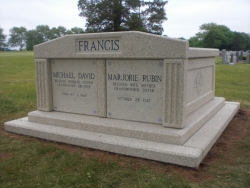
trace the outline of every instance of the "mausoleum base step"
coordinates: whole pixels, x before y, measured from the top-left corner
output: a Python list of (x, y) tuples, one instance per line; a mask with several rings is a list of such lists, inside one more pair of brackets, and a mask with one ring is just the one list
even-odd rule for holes
[[(131, 156), (143, 158), (190, 167), (197, 167), (210, 149), (239, 109), (239, 103), (230, 103), (227, 102), (211, 119), (206, 122), (202, 128), (198, 131), (183, 145), (177, 145), (139, 139), (122, 136), (113, 135), (94, 132), (82, 130), (63, 127), (45, 124), (30, 122), (27, 117), (7, 122), (4, 124), (5, 130), (16, 133), (40, 138), (75, 145), (107, 151)], [(131, 122), (127, 121), (128, 125)]]
[(90, 116), (74, 114), (59, 112), (52, 112), (34, 111), (29, 113), (28, 116), (29, 121), (32, 122), (51, 125), (82, 130), (101, 133), (106, 134), (132, 138), (139, 139), (156, 142), (160, 142), (172, 144), (182, 145), (196, 132), (215, 114), (225, 105), (225, 98), (216, 97), (215, 98), (200, 108), (195, 112), (189, 115), (187, 119), (185, 128), (181, 129), (168, 128), (161, 126), (163, 125), (155, 124), (129, 121), (114, 119), (95, 117), (97, 116)]

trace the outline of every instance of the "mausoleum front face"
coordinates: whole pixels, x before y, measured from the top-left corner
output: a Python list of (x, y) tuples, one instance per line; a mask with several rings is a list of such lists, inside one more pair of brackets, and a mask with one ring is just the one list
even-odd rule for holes
[[(216, 49), (205, 49), (189, 48), (188, 41), (172, 39), (160, 36), (138, 32), (117, 32), (115, 33), (106, 33), (71, 35), (60, 38), (38, 45), (34, 47), (36, 68), (37, 103), (38, 111), (30, 112), (26, 123), (32, 123), (31, 127), (40, 125), (38, 134), (31, 131), (30, 136), (35, 134), (39, 137), (113, 152), (194, 167), (198, 165), (216, 140), (217, 132), (213, 132), (204, 143), (199, 141), (200, 146), (196, 146), (198, 137), (203, 135), (202, 128), (205, 132), (212, 127), (208, 123), (216, 120), (215, 116), (226, 111), (230, 108), (228, 114), (218, 127), (222, 130), (237, 111), (239, 104), (226, 104), (224, 98), (214, 97), (215, 74), (215, 58), (220, 52)], [(6, 129), (23, 134), (25, 128), (13, 129), (12, 125), (6, 123)], [(41, 133), (41, 127), (49, 128), (45, 126), (50, 126), (51, 130), (55, 129), (55, 132)], [(75, 130), (80, 131), (81, 136), (73, 134)], [(60, 131), (67, 133), (58, 137)], [(72, 136), (68, 135), (69, 130), (72, 131)]]
[[(214, 56), (218, 54), (218, 50), (210, 50), (208, 55), (204, 54), (189, 57), (188, 41), (175, 40), (163, 37), (136, 32), (127, 32), (125, 33), (116, 33), (73, 35), (67, 36), (35, 47), (35, 52), (37, 71), (38, 105), (38, 110), (49, 111), (56, 111), (88, 115), (133, 121), (145, 122), (159, 124), (168, 127), (183, 128), (185, 125), (185, 117), (191, 113), (214, 97)], [(43, 101), (47, 106), (43, 104), (38, 101)], [(43, 81), (43, 86), (39, 83)]]

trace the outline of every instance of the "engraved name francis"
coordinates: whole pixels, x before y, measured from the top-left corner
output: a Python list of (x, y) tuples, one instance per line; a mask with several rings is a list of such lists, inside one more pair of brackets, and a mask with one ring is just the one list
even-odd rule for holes
[(78, 41), (78, 51), (88, 52), (95, 51), (118, 51), (120, 49), (119, 42), (121, 41), (117, 40), (113, 40), (112, 39), (108, 40), (95, 40), (91, 41), (83, 40)]

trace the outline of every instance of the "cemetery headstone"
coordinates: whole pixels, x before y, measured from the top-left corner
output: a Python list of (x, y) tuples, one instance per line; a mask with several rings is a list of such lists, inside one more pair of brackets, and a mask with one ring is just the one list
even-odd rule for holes
[(231, 65), (231, 66), (235, 64), (236, 62), (236, 57), (234, 53), (232, 51), (231, 56), (231, 57), (229, 65)]
[(232, 52), (230, 55), (230, 63), (234, 63), (234, 54)]
[(250, 62), (250, 53), (247, 53), (246, 60), (246, 62)]
[(224, 98), (214, 96), (215, 82), (215, 58), (220, 52), (216, 49), (189, 48), (187, 41), (180, 40), (139, 32), (131, 32), (101, 33), (90, 34), (69, 35), (35, 46), (34, 51), (36, 70), (37, 100), (37, 110), (29, 113), (27, 117), (4, 123), (5, 130), (8, 131), (55, 141), (127, 155), (192, 167), (197, 167), (233, 117), (239, 108), (239, 103), (233, 102), (225, 102)]
[(243, 59), (243, 51), (240, 51), (240, 57), (239, 58), (241, 62)]
[(236, 59), (237, 59), (235, 55), (233, 57), (233, 63), (235, 64), (236, 63)]
[(236, 54), (236, 62), (239, 62), (239, 51), (237, 51)]
[(226, 53), (227, 53), (225, 49), (223, 49), (222, 52), (222, 64), (227, 64)]
[(231, 57), (229, 53), (227, 52), (225, 56), (225, 64), (226, 64), (230, 63), (230, 59)]

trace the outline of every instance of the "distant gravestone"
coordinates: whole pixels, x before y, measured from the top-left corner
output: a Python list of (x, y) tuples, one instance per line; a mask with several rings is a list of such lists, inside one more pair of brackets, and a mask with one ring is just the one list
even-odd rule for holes
[(234, 54), (232, 52), (230, 55), (230, 63), (234, 63)]
[(228, 64), (233, 65), (236, 63), (236, 57), (234, 53), (232, 52), (231, 54), (230, 63)]
[(234, 54), (233, 61), (234, 64), (237, 63), (236, 60), (237, 59), (235, 55)]
[(223, 64), (227, 64), (230, 63), (230, 59), (231, 57), (229, 53), (227, 52), (225, 56), (225, 63)]
[(222, 52), (222, 64), (227, 64), (226, 53), (227, 53), (225, 49), (223, 49)]
[(239, 62), (239, 51), (237, 51), (236, 54), (236, 62)]
[(246, 58), (246, 62), (250, 62), (250, 53), (247, 53)]
[(240, 53), (239, 60), (242, 61), (243, 59), (243, 51), (240, 51)]
[(221, 134), (239, 108), (239, 103), (231, 102), (225, 102), (224, 98), (214, 96), (215, 92), (215, 58), (220, 52), (216, 49), (209, 49), (189, 48), (187, 41), (174, 39), (140, 32), (127, 32), (99, 33), (89, 34), (69, 35), (35, 46), (34, 51), (36, 71), (37, 101), (37, 110), (29, 113), (27, 117), (5, 123), (5, 130), (17, 133), (70, 144), (159, 161), (192, 167), (197, 167)]

